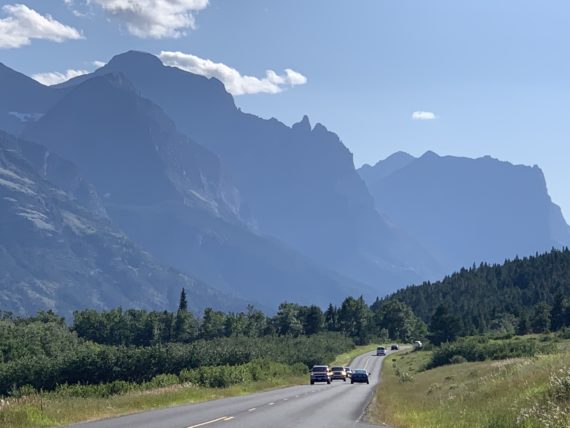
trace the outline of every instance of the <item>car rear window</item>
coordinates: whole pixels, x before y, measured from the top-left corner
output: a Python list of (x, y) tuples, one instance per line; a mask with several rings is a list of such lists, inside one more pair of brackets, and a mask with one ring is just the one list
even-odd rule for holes
[(364, 374), (368, 373), (364, 370), (360, 370), (358, 369), (354, 371), (354, 373), (359, 374)]

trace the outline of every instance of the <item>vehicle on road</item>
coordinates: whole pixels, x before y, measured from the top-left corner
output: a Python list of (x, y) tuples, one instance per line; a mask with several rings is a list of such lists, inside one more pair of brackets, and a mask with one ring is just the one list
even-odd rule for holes
[(331, 368), (332, 374), (331, 380), (342, 380), (346, 382), (347, 376), (347, 374), (345, 368), (341, 366), (335, 366)]
[(422, 342), (420, 341), (415, 341), (413, 344), (413, 348), (414, 350), (418, 350), (422, 348), (423, 346)]
[(350, 378), (352, 374), (352, 371), (350, 367), (345, 367), (345, 370), (348, 378)]
[(369, 373), (364, 369), (355, 369), (352, 374), (351, 379), (351, 384), (358, 383), (365, 383), (369, 384), (369, 377), (370, 373)]
[(379, 356), (384, 356), (386, 355), (386, 351), (385, 347), (378, 347), (376, 351), (376, 355)]
[(394, 351), (400, 350), (399, 349), (399, 348), (398, 344), (392, 344), (391, 346), (391, 350)]
[(314, 365), (310, 372), (310, 384), (312, 385), (316, 382), (325, 382), (330, 385), (332, 378), (332, 372), (327, 365)]

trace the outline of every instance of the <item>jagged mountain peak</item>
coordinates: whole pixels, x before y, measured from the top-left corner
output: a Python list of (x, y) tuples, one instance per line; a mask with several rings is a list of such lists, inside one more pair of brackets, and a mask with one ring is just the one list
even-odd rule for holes
[(298, 122), (292, 125), (292, 129), (307, 133), (311, 131), (312, 127), (308, 116), (304, 115), (301, 121)]

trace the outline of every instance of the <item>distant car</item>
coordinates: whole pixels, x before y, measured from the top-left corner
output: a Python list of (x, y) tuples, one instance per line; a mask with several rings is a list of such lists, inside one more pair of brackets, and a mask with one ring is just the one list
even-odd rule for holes
[(378, 347), (376, 351), (376, 355), (379, 356), (385, 356), (386, 354), (386, 349), (383, 347)]
[(346, 382), (347, 374), (345, 368), (340, 366), (335, 366), (331, 368), (332, 374), (331, 380), (342, 380)]
[(391, 346), (391, 350), (394, 351), (400, 350), (399, 349), (399, 348), (398, 344), (392, 344)]
[(414, 350), (418, 350), (422, 348), (423, 346), (422, 342), (420, 341), (415, 341), (413, 344), (413, 346)]
[(370, 374), (364, 369), (355, 369), (352, 374), (351, 379), (351, 384), (358, 383), (365, 383), (369, 384), (369, 376)]
[(327, 365), (314, 365), (310, 372), (310, 384), (312, 385), (316, 382), (325, 382), (330, 385), (332, 378), (332, 373), (330, 369)]
[(345, 367), (345, 370), (348, 378), (350, 378), (352, 374), (352, 371), (350, 367)]

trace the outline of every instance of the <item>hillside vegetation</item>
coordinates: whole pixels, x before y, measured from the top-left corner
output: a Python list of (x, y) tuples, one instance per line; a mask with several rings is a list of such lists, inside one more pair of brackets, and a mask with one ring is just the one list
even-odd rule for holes
[(515, 334), (540, 333), (548, 331), (556, 331), (570, 324), (570, 306), (567, 296), (570, 296), (570, 249), (554, 250), (544, 254), (510, 260), (501, 265), (482, 264), (478, 267), (464, 269), (435, 283), (426, 282), (417, 286), (410, 286), (395, 293), (380, 302), (397, 300), (409, 306), (416, 315), (432, 327), (433, 316), (439, 310), (439, 315), (446, 316), (446, 324), (454, 328), (453, 337), (485, 333), (491, 331), (506, 334)]

